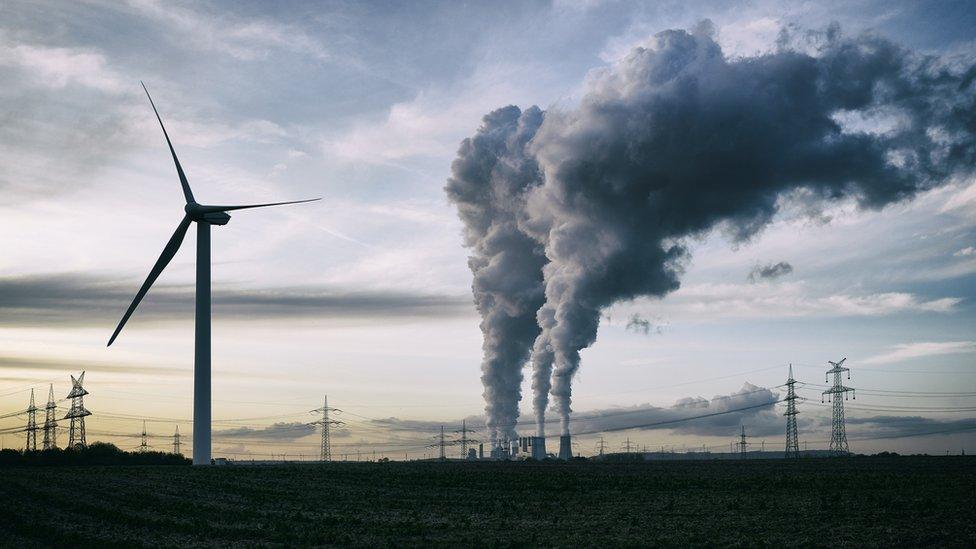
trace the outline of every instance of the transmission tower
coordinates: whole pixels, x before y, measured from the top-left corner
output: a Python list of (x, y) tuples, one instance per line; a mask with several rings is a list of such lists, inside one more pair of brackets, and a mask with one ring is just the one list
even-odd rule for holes
[(745, 460), (747, 456), (747, 447), (750, 443), (747, 442), (744, 428), (744, 424), (741, 429), (740, 441), (736, 444), (739, 448), (740, 458)]
[(844, 406), (844, 402), (847, 398), (847, 392), (852, 392), (852, 398), (857, 398), (854, 389), (843, 385), (841, 374), (847, 371), (847, 378), (850, 379), (850, 369), (842, 366), (846, 360), (845, 358), (838, 362), (827, 361), (833, 367), (825, 373), (825, 381), (829, 381), (829, 376), (833, 373), (833, 385), (822, 393), (822, 403), (825, 397), (828, 402), (832, 402), (832, 430), (829, 450), (832, 455), (846, 455), (850, 453), (846, 435), (846, 426)]
[(92, 414), (84, 406), (83, 397), (89, 393), (82, 387), (85, 371), (77, 379), (71, 375), (72, 388), (68, 395), (71, 400), (71, 407), (64, 419), (71, 419), (69, 430), (69, 439), (68, 448), (87, 447), (85, 432), (85, 417)]
[(481, 441), (467, 437), (467, 434), (475, 431), (466, 428), (466, 421), (462, 419), (462, 426), (460, 430), (453, 431), (454, 433), (458, 433), (462, 436), (458, 441), (461, 447), (461, 459), (465, 461), (468, 457), (468, 443), (477, 443)]
[(31, 393), (29, 406), (27, 410), (28, 417), (26, 430), (27, 436), (26, 451), (37, 451), (37, 432), (38, 428), (36, 420), (36, 414), (38, 409), (35, 405), (34, 389), (31, 389)]
[(630, 454), (634, 445), (630, 440), (629, 437), (628, 437), (623, 445), (623, 448), (626, 453)]
[(56, 403), (54, 397), (53, 384), (51, 384), (49, 390), (49, 398), (45, 410), (45, 420), (43, 428), (43, 450), (57, 449), (56, 434), (57, 427), (56, 408)]
[(599, 456), (603, 456), (605, 452), (606, 446), (605, 441), (603, 436), (601, 436), (597, 444), (597, 451)]
[(786, 383), (787, 387), (787, 395), (785, 399), (787, 403), (787, 408), (784, 414), (787, 417), (785, 458), (799, 458), (799, 454), (798, 433), (796, 419), (797, 412), (796, 403), (797, 398), (794, 386), (796, 382), (793, 376), (792, 367), (790, 363), (789, 372), (789, 376)]
[(143, 453), (149, 450), (147, 430), (146, 429), (146, 420), (143, 420), (142, 425), (141, 442), (139, 448), (138, 446), (138, 451)]
[(330, 430), (331, 426), (343, 426), (344, 422), (337, 420), (329, 419), (329, 412), (341, 412), (341, 410), (334, 408), (328, 406), (327, 396), (325, 394), (322, 407), (311, 411), (313, 413), (318, 412), (322, 412), (322, 419), (311, 424), (319, 424), (322, 427), (320, 449), (320, 461), (326, 462), (332, 460), (331, 455)]
[(181, 436), (179, 430), (179, 426), (176, 424), (175, 433), (173, 436), (173, 454), (182, 455), (181, 450), (181, 440), (180, 442)]
[(444, 427), (445, 426), (441, 425), (438, 445), (439, 449), (439, 459), (443, 461), (446, 459), (445, 450), (445, 442)]

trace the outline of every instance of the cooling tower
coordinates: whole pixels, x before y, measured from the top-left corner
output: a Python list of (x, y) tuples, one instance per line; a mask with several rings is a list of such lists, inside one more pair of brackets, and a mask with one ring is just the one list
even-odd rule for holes
[(534, 460), (542, 460), (546, 459), (547, 455), (546, 454), (545, 437), (536, 436), (531, 438), (532, 458)]
[(568, 460), (572, 459), (571, 436), (569, 435), (562, 435), (560, 438), (560, 446), (558, 458), (561, 460)]

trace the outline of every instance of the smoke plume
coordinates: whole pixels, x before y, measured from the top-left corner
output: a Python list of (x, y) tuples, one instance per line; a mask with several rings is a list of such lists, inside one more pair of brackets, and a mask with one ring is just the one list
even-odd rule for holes
[[(720, 229), (736, 243), (747, 241), (769, 224), (782, 205), (800, 196), (807, 203), (851, 199), (863, 208), (874, 209), (905, 199), (972, 169), (976, 155), (976, 96), (973, 92), (974, 65), (913, 53), (871, 33), (847, 38), (834, 26), (800, 44), (783, 35), (775, 52), (753, 57), (729, 58), (724, 55), (707, 22), (693, 31), (664, 30), (612, 67), (592, 74), (577, 108), (548, 110), (533, 137), (515, 155), (518, 165), (540, 170), (542, 181), (521, 186), (517, 208), (498, 213), (544, 249), (545, 260), (532, 256), (542, 273), (545, 301), (539, 312), (534, 361), (552, 365), (551, 390), (567, 434), (572, 392), (571, 382), (580, 365), (580, 351), (595, 342), (601, 310), (617, 302), (644, 296), (662, 297), (677, 289), (688, 254), (687, 241)], [(479, 167), (512, 162), (511, 147), (484, 147), (498, 157), (479, 161)], [(513, 249), (532, 248), (532, 243), (512, 237)], [(510, 277), (538, 280), (521, 270)], [(471, 146), (462, 146), (461, 162)]]
[(539, 332), (535, 314), (544, 302), (542, 269), (545, 259), (541, 245), (518, 229), (519, 218), (523, 217), (525, 196), (528, 189), (541, 183), (541, 175), (533, 158), (526, 153), (526, 146), (542, 122), (542, 113), (536, 106), (523, 112), (511, 105), (486, 115), (476, 135), (463, 141), (446, 187), (449, 198), (457, 207), (465, 228), (465, 245), (472, 250), (468, 263), (473, 275), (472, 287), (476, 306), (482, 318), (481, 329), (484, 335), (482, 373), (486, 406), (486, 422), (492, 441), (514, 438), (521, 397), (522, 367), (528, 358), (529, 348)]

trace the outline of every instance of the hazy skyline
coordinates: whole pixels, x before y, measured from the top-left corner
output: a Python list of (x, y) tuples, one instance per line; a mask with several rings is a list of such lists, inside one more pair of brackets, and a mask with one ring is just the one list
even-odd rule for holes
[[(443, 190), (461, 139), (475, 133), (485, 113), (510, 104), (567, 110), (577, 104), (590, 72), (611, 66), (631, 49), (665, 28), (689, 29), (708, 17), (726, 54), (739, 57), (772, 50), (781, 27), (820, 31), (833, 21), (853, 35), (869, 30), (914, 50), (971, 61), (976, 57), (975, 12), (968, 4), (755, 2), (734, 6), (718, 2), (542, 2), (493, 5), (342, 3), (290, 5), (286, 12), (263, 4), (98, 2), (11, 2), (0, 24), (0, 72), (3, 76), (0, 135), (0, 225), (0, 413), (24, 408), (31, 385), (43, 401), (51, 379), (60, 398), (68, 389), (68, 375), (85, 369), (91, 432), (137, 432), (148, 415), (152, 432), (170, 436), (175, 420), (191, 416), (193, 243), (183, 248), (110, 350), (103, 344), (165, 242), (183, 203), (171, 160), (138, 80), (149, 85), (198, 199), (242, 203), (324, 196), (321, 202), (299, 209), (235, 215), (230, 226), (214, 229), (214, 418), (247, 418), (249, 428), (311, 420), (325, 392), (351, 425), (335, 443), (382, 442), (397, 456), (396, 438), (415, 455), (427, 428), (482, 416), (481, 343), (460, 223)], [(581, 430), (624, 427), (608, 409), (644, 406), (636, 416), (650, 423), (695, 403), (681, 399), (735, 394), (747, 383), (780, 392), (791, 362), (800, 381), (821, 385), (827, 361), (847, 357), (858, 396), (848, 412), (852, 450), (942, 451), (976, 443), (973, 431), (948, 436), (857, 441), (861, 437), (955, 428), (974, 417), (972, 398), (933, 395), (908, 397), (899, 392), (976, 393), (976, 181), (964, 179), (878, 211), (864, 211), (845, 201), (812, 217), (796, 204), (751, 241), (735, 245), (719, 230), (696, 242), (680, 290), (661, 299), (640, 299), (608, 310), (573, 392)], [(726, 445), (742, 422), (775, 449), (784, 442), (782, 410), (764, 410), (733, 421), (608, 435), (659, 445)], [(224, 432), (214, 445), (215, 456), (242, 444), (247, 450), (315, 454), (316, 437), (281, 443), (305, 428), (288, 426), (259, 433), (264, 440), (230, 440), (253, 432)], [(829, 419), (813, 385), (802, 392), (800, 441), (829, 438)], [(523, 385), (520, 432), (532, 426), (529, 375)], [(581, 437), (579, 451), (592, 452), (591, 438)], [(214, 434), (235, 426), (217, 422)]]

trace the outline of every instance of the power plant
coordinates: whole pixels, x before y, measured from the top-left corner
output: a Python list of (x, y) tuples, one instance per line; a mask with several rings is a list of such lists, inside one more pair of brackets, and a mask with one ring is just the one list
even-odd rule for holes
[[(691, 459), (798, 458), (806, 455), (821, 456), (850, 456), (846, 433), (844, 402), (847, 392), (854, 394), (854, 388), (843, 386), (841, 376), (850, 370), (843, 359), (837, 362), (829, 361), (828, 382), (833, 375), (833, 384), (822, 392), (824, 404), (829, 402), (832, 413), (831, 432), (828, 448), (823, 450), (800, 449), (797, 423), (798, 403), (807, 400), (797, 394), (798, 385), (809, 390), (817, 385), (798, 381), (794, 376), (793, 365), (789, 364), (787, 382), (777, 387), (786, 387), (785, 397), (758, 404), (688, 416), (648, 425), (669, 425), (719, 415), (732, 414), (780, 403), (785, 404), (786, 434), (785, 452), (766, 452), (764, 442), (750, 443), (745, 424), (741, 424), (736, 440), (729, 442), (728, 454), (714, 452), (722, 446), (701, 445), (701, 451), (667, 450), (663, 444), (660, 452), (648, 452), (628, 437), (620, 454), (609, 452), (605, 432), (626, 431), (648, 426), (604, 427), (598, 430), (587, 430), (584, 423), (577, 435), (598, 435), (594, 459), (613, 459), (615, 455), (643, 459)], [(519, 436), (497, 441), (488, 448), (484, 442), (472, 436), (482, 429), (470, 428), (468, 419), (462, 419), (451, 435), (444, 425), (439, 426), (434, 436), (435, 442), (426, 446), (436, 450), (435, 458), (440, 461), (472, 461), (573, 460), (574, 434), (560, 435), (558, 453), (548, 454), (546, 439), (541, 436)], [(50, 384), (43, 425), (39, 424), (37, 416), (41, 409), (36, 404), (34, 388), (30, 388), (27, 408), (0, 417), (25, 416), (26, 427), (0, 429), (0, 433), (24, 433), (26, 440), (22, 448), (28, 452), (57, 449), (58, 415), (59, 407)], [(76, 377), (70, 374), (71, 389), (64, 400), (70, 400), (70, 405), (63, 417), (70, 421), (67, 448), (84, 448), (88, 443), (85, 420), (91, 413), (85, 406), (84, 397), (90, 393), (84, 388), (85, 371)], [(295, 427), (313, 428), (317, 426), (320, 432), (319, 461), (333, 461), (331, 428), (346, 425), (332, 416), (342, 411), (329, 405), (328, 398), (324, 395), (321, 407), (310, 412), (322, 414), (319, 420), (300, 423)], [(132, 449), (142, 452), (150, 452), (148, 422), (166, 419), (146, 417), (139, 433), (97, 433), (112, 436), (140, 437), (140, 444)], [(182, 437), (178, 424), (172, 436), (172, 453), (182, 453)], [(43, 431), (43, 442), (39, 441), (38, 431)], [(119, 416), (115, 419), (135, 419), (130, 416)], [(258, 432), (258, 428), (246, 428), (250, 432)], [(410, 452), (405, 452), (405, 459), (410, 460)], [(449, 447), (457, 447), (457, 452), (449, 451)], [(761, 448), (751, 451), (750, 446)]]

